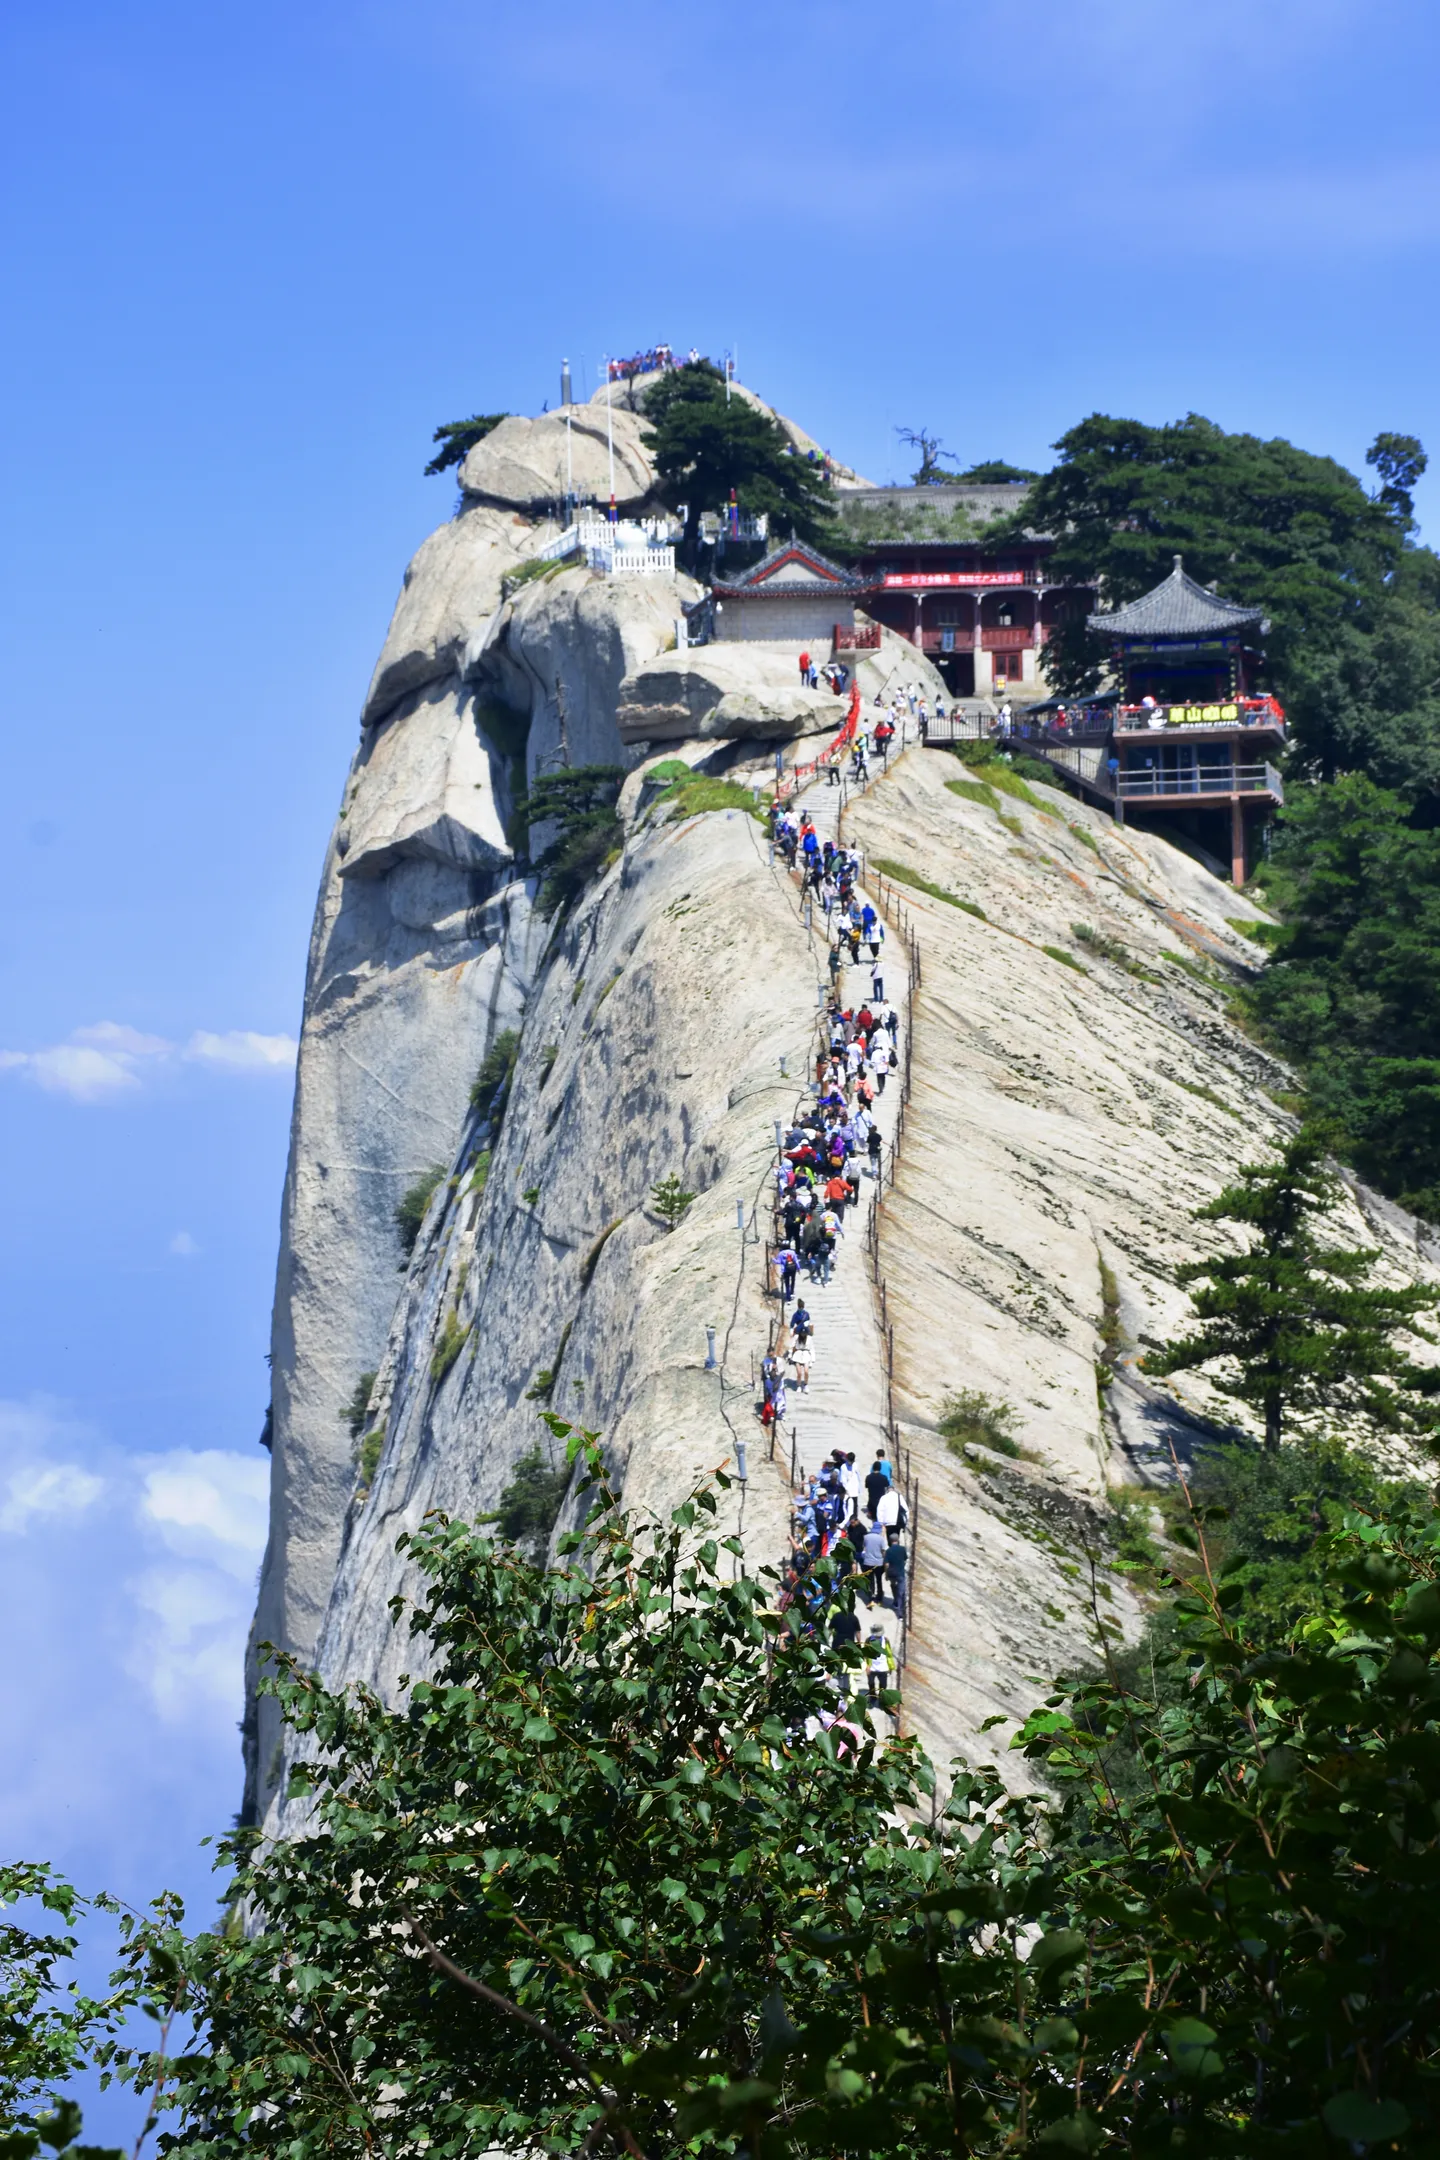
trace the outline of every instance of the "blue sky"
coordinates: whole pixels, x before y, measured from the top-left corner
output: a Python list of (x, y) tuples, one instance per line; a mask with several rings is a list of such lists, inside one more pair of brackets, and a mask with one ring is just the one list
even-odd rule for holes
[(1, 1851), (48, 1858), (135, 1898), (166, 1882), (206, 1896), (198, 1836), (225, 1823), (237, 1799), (238, 1653), (261, 1535), (270, 1282), (310, 907), (366, 684), (406, 558), (453, 498), (420, 471), (437, 421), (555, 400), (562, 355), (592, 383), (601, 354), (664, 339), (737, 354), (742, 375), (872, 478), (904, 477), (896, 426), (933, 427), (957, 456), (1043, 464), (1055, 435), (1093, 408), (1159, 421), (1189, 410), (1360, 463), (1378, 429), (1413, 431), (1436, 447), (1437, 11), (1423, 0), (918, 0), (900, 13), (839, 0), (704, 10), (639, 0), (612, 10), (435, 0), (210, 0), (207, 5), (11, 0), (0, 26), (0, 168), (3, 172), (3, 787), (0, 791), (0, 1594)]

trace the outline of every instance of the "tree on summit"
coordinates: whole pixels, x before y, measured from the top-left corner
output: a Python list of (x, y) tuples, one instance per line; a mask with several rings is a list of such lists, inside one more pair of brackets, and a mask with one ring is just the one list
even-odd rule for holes
[(726, 398), (725, 378), (712, 362), (701, 360), (669, 371), (647, 394), (644, 411), (652, 426), (646, 441), (658, 477), (660, 498), (674, 511), (684, 505), (686, 518), (681, 551), (692, 568), (698, 557), (701, 517), (705, 511), (723, 511), (733, 490), (749, 515), (767, 515), (773, 529), (783, 521), (812, 544), (824, 540), (833, 511), (832, 490), (820, 467), (797, 455), (779, 422), (738, 393)]
[(424, 468), (426, 476), (436, 475), (461, 463), (470, 450), (483, 439), (509, 415), (503, 412), (487, 415), (475, 415), (466, 420), (443, 424), (434, 431), (433, 442), (443, 446)]
[(1428, 467), (1428, 458), (1418, 438), (1382, 431), (1367, 453), (1366, 462), (1377, 471), (1382, 482), (1378, 500), (1396, 519), (1408, 528), (1413, 522), (1413, 487)]

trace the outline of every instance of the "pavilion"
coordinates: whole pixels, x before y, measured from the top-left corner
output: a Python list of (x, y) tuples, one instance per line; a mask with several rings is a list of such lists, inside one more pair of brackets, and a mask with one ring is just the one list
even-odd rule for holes
[(1087, 616), (1088, 629), (1110, 642), (1113, 670), (1119, 690), (1107, 763), (1117, 817), (1169, 823), (1229, 862), (1234, 884), (1244, 884), (1259, 837), (1283, 799), (1283, 784), (1274, 763), (1286, 746), (1285, 714), (1273, 697), (1254, 689), (1265, 659), (1258, 640), (1270, 629), (1262, 609), (1223, 598), (1189, 578), (1177, 553), (1170, 576), (1133, 603)]

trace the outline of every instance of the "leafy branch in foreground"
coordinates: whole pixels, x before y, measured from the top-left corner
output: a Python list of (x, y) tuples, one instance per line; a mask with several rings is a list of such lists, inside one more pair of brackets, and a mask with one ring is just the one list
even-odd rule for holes
[[(291, 1790), (305, 1812), (285, 1844), (242, 1833), (225, 1843), (248, 1932), (202, 1935), (182, 1950), (196, 2037), (166, 2095), (176, 2126), (164, 2150), (210, 2160), (312, 2160), (425, 2146), (441, 2160), (503, 2150), (789, 2160), (1061, 2151), (1265, 2160), (1385, 2145), (1428, 2156), (1440, 2135), (1440, 1976), (1433, 1955), (1440, 1901), (1440, 1515), (1398, 1503), (1389, 1521), (1354, 1513), (1317, 1548), (1325, 1588), (1300, 1624), (1259, 1649), (1234, 1622), (1242, 1587), (1213, 1568), (1197, 1512), (1198, 1577), (1175, 1602), (1186, 1687), (1163, 1708), (1112, 1676), (1051, 1697), (1015, 1742), (1063, 1790), (1060, 1802), (1007, 1792), (994, 1770), (958, 1770), (943, 1813), (925, 1757), (867, 1706), (836, 1718), (836, 1680), (859, 1662), (768, 1603), (774, 1582), (725, 1574), (737, 1546), (712, 1534), (718, 1495), (704, 1485), (665, 1523), (638, 1523), (613, 1503), (595, 1437), (546, 1418), (580, 1466), (592, 1514), (548, 1571), (474, 1529), (433, 1516), (408, 1542), (418, 1601), (395, 1608), (429, 1677), (405, 1683), (394, 1711), (362, 1688), (337, 1697), (291, 1660), (274, 1680), (300, 1759)], [(175, 1945), (165, 1914), (130, 1933), (132, 1970)], [(1141, 1774), (1118, 1795), (1105, 1767), (1122, 1732)], [(146, 2082), (152, 2060), (116, 2053), (115, 2068)]]
[[(6, 2160), (31, 2160), (44, 2149), (71, 2160), (121, 2160), (106, 2148), (78, 2145), (82, 2112), (73, 2100), (59, 2098), (59, 2090), (78, 2070), (103, 2036), (114, 2032), (135, 1998), (127, 1987), (102, 2000), (89, 1997), (58, 1975), (77, 1950), (76, 1923), (96, 1901), (88, 1900), (43, 1863), (0, 1863), (0, 1974), (0, 2152)], [(53, 1922), (37, 1929), (8, 1914), (14, 1907), (35, 1906)]]

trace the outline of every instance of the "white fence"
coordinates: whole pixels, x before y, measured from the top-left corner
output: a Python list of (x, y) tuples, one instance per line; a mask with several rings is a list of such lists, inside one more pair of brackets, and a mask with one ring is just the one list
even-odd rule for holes
[(539, 552), (538, 561), (558, 561), (582, 553), (589, 567), (610, 577), (673, 576), (675, 572), (675, 549), (669, 541), (673, 528), (661, 521), (617, 521), (587, 519), (574, 523)]

